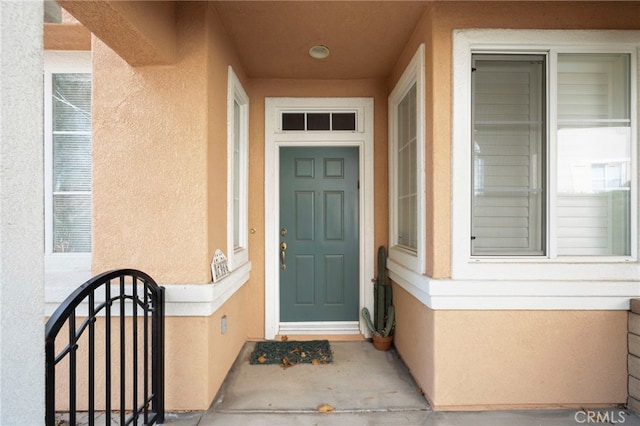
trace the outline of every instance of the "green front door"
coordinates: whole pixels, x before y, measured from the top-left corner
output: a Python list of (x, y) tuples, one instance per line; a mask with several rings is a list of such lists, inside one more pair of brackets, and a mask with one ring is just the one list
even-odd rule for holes
[(280, 151), (280, 322), (358, 321), (359, 291), (359, 199), (358, 191), (359, 169), (359, 151), (357, 147), (282, 147)]

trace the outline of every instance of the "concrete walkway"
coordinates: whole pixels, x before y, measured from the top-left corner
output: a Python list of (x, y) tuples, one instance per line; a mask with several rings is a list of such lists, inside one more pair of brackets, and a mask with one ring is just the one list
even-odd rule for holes
[[(207, 412), (166, 413), (165, 424), (174, 426), (245, 425), (335, 425), (356, 426), (360, 425), (491, 426), (554, 426), (610, 424), (623, 424), (627, 426), (640, 426), (640, 417), (619, 408), (605, 409), (594, 412), (571, 410), (531, 410), (476, 412), (436, 412), (432, 411), (404, 364), (393, 350), (386, 352), (376, 351), (369, 342), (331, 342), (335, 362), (325, 365), (303, 364), (284, 369), (277, 365), (250, 365), (248, 360), (254, 344), (247, 344), (227, 377), (217, 399)], [(324, 415), (319, 411), (332, 410)]]

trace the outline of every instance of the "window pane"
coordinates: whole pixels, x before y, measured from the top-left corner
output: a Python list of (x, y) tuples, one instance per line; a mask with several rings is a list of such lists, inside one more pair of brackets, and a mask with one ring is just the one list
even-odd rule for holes
[(53, 238), (51, 250), (55, 253), (78, 252), (91, 253), (91, 205), (92, 171), (91, 110), (91, 74), (84, 73), (74, 74), (52, 74), (52, 122), (53, 126), (52, 145), (52, 182), (48, 190), (53, 192), (52, 214), (53, 218), (52, 229)]
[(398, 212), (397, 235), (397, 244), (412, 250), (417, 250), (417, 168), (416, 109), (416, 85), (414, 84), (397, 107), (398, 133), (398, 147), (397, 156), (398, 160), (397, 207)]
[(355, 113), (332, 113), (332, 130), (354, 131), (356, 127), (355, 122)]
[(330, 130), (330, 113), (307, 113), (307, 130), (314, 131), (326, 131)]
[(282, 113), (282, 131), (305, 131), (305, 113)]
[(241, 149), (240, 145), (241, 137), (241, 122), (240, 105), (234, 100), (234, 150), (233, 191), (233, 223), (234, 229), (233, 242), (234, 250), (240, 246), (240, 235), (239, 231), (240, 227), (240, 173)]
[(92, 151), (90, 134), (65, 134), (61, 135), (54, 135), (53, 140), (53, 191), (91, 191)]
[(91, 252), (91, 194), (75, 194), (71, 195), (61, 194), (54, 194), (53, 198), (54, 218), (53, 252), (57, 253), (68, 252)]
[(91, 74), (53, 74), (53, 91), (52, 95), (53, 101), (53, 128), (54, 132), (61, 131), (91, 131)]
[(474, 55), (472, 106), (473, 117), (472, 164), (472, 225), (471, 246), (473, 255), (539, 255), (544, 254), (544, 144), (544, 57), (540, 55)]
[(557, 185), (558, 223), (558, 255), (630, 255), (631, 167), (630, 71), (629, 54), (565, 54), (558, 57), (558, 147), (557, 159), (558, 178)]

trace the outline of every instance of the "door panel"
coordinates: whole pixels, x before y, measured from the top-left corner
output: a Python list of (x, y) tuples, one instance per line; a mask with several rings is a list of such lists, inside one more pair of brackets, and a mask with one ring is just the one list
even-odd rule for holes
[(359, 267), (358, 202), (359, 152), (357, 147), (282, 147), (280, 151), (280, 227), (287, 232), (280, 239), (281, 243), (286, 243), (286, 250), (280, 252), (280, 322), (335, 321), (357, 321), (359, 304)]

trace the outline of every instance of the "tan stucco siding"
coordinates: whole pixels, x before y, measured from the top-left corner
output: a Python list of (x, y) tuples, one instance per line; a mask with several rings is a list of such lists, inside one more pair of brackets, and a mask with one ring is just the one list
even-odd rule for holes
[(210, 262), (216, 247), (226, 251), (226, 165), (227, 151), (226, 102), (228, 65), (232, 64), (241, 78), (243, 73), (234, 56), (228, 42), (220, 32), (214, 9), (203, 3), (179, 3), (176, 8), (178, 53), (175, 65), (165, 66), (131, 67), (98, 39), (94, 38), (93, 61), (94, 77), (93, 110), (94, 160), (94, 237), (93, 270), (100, 271), (116, 267), (130, 266), (145, 270), (161, 283), (205, 283), (211, 281)]
[(59, 24), (45, 23), (43, 30), (43, 46), (45, 50), (91, 50), (91, 33), (83, 26), (79, 24)]
[(627, 374), (626, 311), (435, 311), (436, 350), (435, 354), (437, 375), (433, 403), (439, 409), (529, 406), (537, 407), (590, 405), (601, 406), (620, 404), (626, 401)]
[(173, 64), (176, 56), (176, 28), (177, 22), (176, 3), (168, 1), (158, 2), (136, 1), (106, 1), (92, 2), (59, 0), (58, 3), (88, 28), (107, 45), (113, 49), (130, 64), (136, 66), (166, 64)]
[(428, 309), (402, 288), (394, 284), (393, 289), (393, 302), (396, 313), (396, 324), (394, 334), (394, 344), (425, 396), (430, 400), (435, 392), (435, 380), (436, 376), (434, 355), (435, 339), (434, 327), (435, 323), (434, 317), (435, 311)]
[[(226, 249), (226, 160), (226, 106), (227, 68), (231, 63), (242, 80), (243, 72), (215, 17), (215, 10), (204, 3), (181, 3), (176, 6), (176, 39), (179, 47), (175, 65), (132, 67), (99, 39), (93, 38), (93, 213), (93, 269), (95, 273), (114, 268), (129, 267), (144, 270), (162, 284), (211, 282), (210, 263), (215, 248)], [(212, 315), (197, 317), (167, 317), (166, 322), (166, 410), (206, 410), (247, 338), (246, 291), (242, 288)], [(223, 335), (221, 331), (221, 316), (226, 316), (228, 331)]]
[(624, 403), (626, 399), (627, 373), (626, 311), (459, 311), (431, 310), (396, 285), (393, 301), (397, 311), (396, 347), (433, 407), (438, 410), (479, 410), (571, 406), (607, 406)]
[[(166, 407), (167, 411), (192, 410), (204, 410), (208, 409), (246, 340), (247, 322), (249, 318), (246, 313), (246, 285), (210, 317), (169, 317), (166, 321), (166, 348), (165, 371)], [(227, 330), (224, 335), (221, 331), (222, 316), (226, 316)]]
[(161, 283), (210, 282), (206, 243), (206, 81), (202, 44), (193, 44), (199, 52), (182, 51), (181, 61), (174, 67), (156, 67), (132, 68), (102, 43), (94, 38), (93, 63), (94, 80), (93, 97), (93, 194), (94, 216), (93, 270), (97, 272), (124, 266), (134, 266), (148, 273)]

